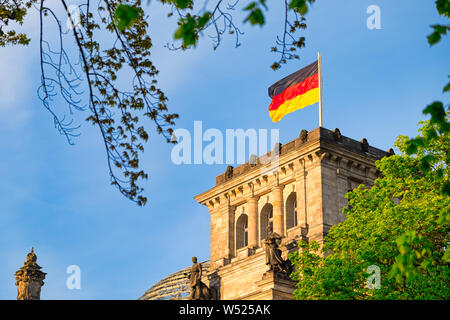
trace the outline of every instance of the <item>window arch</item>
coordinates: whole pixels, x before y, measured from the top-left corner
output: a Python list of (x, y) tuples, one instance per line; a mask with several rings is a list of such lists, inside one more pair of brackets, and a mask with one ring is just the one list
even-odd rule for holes
[(289, 229), (294, 227), (298, 225), (297, 216), (297, 200), (296, 193), (292, 192), (288, 197), (286, 201), (286, 229)]
[(270, 225), (273, 229), (273, 208), (272, 204), (268, 203), (266, 204), (265, 204), (261, 211), (260, 216), (260, 233), (261, 239), (265, 239), (267, 236), (267, 226), (269, 226)]
[(236, 248), (237, 250), (248, 246), (248, 216), (244, 213), (242, 213), (237, 220), (236, 225)]

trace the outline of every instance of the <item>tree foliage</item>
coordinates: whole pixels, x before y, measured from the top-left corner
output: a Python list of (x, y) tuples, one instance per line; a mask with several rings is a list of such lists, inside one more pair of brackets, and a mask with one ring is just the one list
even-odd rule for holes
[[(450, 111), (446, 112), (444, 102), (436, 101), (424, 108), (423, 113), (430, 116), (430, 120), (422, 122), (418, 136), (414, 138), (399, 135), (396, 144), (402, 154), (386, 157), (376, 162), (376, 166), (381, 173), (381, 177), (375, 180), (373, 187), (369, 191), (363, 184), (347, 194), (348, 207), (344, 209), (345, 221), (332, 227), (326, 237), (322, 249), (317, 242), (308, 243), (304, 241), (299, 242), (299, 251), (288, 256), (297, 268), (291, 277), (298, 282), (294, 295), (298, 299), (450, 299), (450, 251), (448, 251), (450, 226), (450, 182), (449, 178), (450, 146)], [(434, 32), (428, 38), (428, 43), (432, 46), (439, 42), (449, 27), (438, 25), (432, 25)], [(371, 265), (380, 269), (380, 288), (373, 287), (368, 283)], [(439, 14), (450, 17), (450, 2), (446, 0), (437, 0), (435, 4)], [(444, 92), (449, 92), (449, 83), (444, 87)]]
[[(196, 46), (199, 39), (199, 35), (204, 32), (209, 33), (209, 37), (213, 39), (214, 50), (220, 45), (223, 37), (226, 33), (235, 37), (235, 43), (236, 47), (240, 46), (241, 29), (232, 16), (234, 12), (242, 3), (242, 10), (246, 12), (246, 16), (243, 21), (253, 26), (263, 26), (266, 22), (266, 13), (269, 9), (267, 0), (246, 1), (240, 0), (236, 0), (231, 3), (221, 0), (216, 0), (210, 4), (206, 1), (182, 0), (159, 0), (172, 6), (172, 10), (169, 14), (169, 17), (176, 15), (178, 19), (178, 27), (174, 34), (174, 38), (181, 41), (181, 45), (177, 46), (169, 46), (173, 49), (187, 49)], [(283, 0), (284, 10), (284, 16), (279, 20), (283, 22), (283, 31), (282, 35), (277, 37), (275, 44), (270, 50), (280, 57), (271, 66), (272, 70), (277, 70), (288, 61), (294, 59), (300, 59), (297, 50), (305, 46), (305, 38), (298, 32), (306, 28), (306, 15), (310, 7), (316, 0)], [(200, 4), (200, 9), (195, 8)]]
[(30, 9), (34, 1), (32, 0), (26, 1), (0, 1), (0, 46), (4, 47), (9, 44), (16, 45), (18, 44), (23, 45), (27, 45), (30, 40), (24, 33), (19, 33), (13, 28), (8, 25), (11, 23), (16, 23), (22, 25), (24, 21), (24, 18), (27, 13), (27, 10)]
[[(449, 131), (439, 132), (439, 126), (431, 121), (421, 122), (420, 137), (428, 136), (433, 131), (437, 132), (427, 146), (419, 146), (413, 157), (407, 154), (409, 137), (399, 136), (396, 145), (403, 153), (383, 158), (375, 163), (382, 176), (375, 180), (373, 188), (369, 189), (362, 185), (346, 195), (348, 199), (348, 207), (344, 209), (346, 220), (332, 227), (326, 237), (322, 248), (315, 242), (299, 244), (300, 251), (290, 255), (290, 259), (297, 268), (292, 277), (299, 283), (294, 294), (297, 299), (450, 299), (450, 268), (447, 248), (449, 241), (450, 226), (448, 216), (450, 209), (450, 196), (444, 192), (443, 187), (449, 182), (449, 154), (450, 146)], [(370, 275), (366, 271), (373, 265), (379, 267), (381, 272), (381, 285), (379, 289), (368, 287), (367, 282)], [(445, 123), (449, 124), (450, 112), (448, 112)]]
[[(79, 126), (74, 123), (74, 112), (88, 112), (87, 121), (98, 128), (104, 144), (111, 183), (124, 195), (142, 206), (146, 201), (140, 182), (149, 176), (140, 167), (140, 156), (144, 150), (143, 144), (149, 139), (148, 129), (144, 125), (146, 118), (154, 122), (156, 129), (169, 143), (174, 142), (172, 138), (172, 128), (178, 115), (169, 113), (165, 94), (157, 84), (158, 71), (151, 61), (152, 42), (147, 31), (149, 26), (144, 6), (150, 1), (132, 0), (102, 0), (98, 1), (80, 0), (76, 5), (77, 12), (73, 12), (74, 4), (64, 0), (0, 0), (0, 46), (29, 44), (30, 40), (26, 34), (18, 32), (28, 12), (33, 9), (39, 11), (41, 83), (38, 93), (43, 105), (52, 115), (55, 126), (71, 145), (79, 132)], [(247, 15), (243, 22), (258, 26), (265, 25), (265, 15), (268, 8), (266, 0), (236, 0), (231, 3), (220, 0), (211, 1), (177, 0), (158, 0), (169, 8), (168, 17), (176, 16), (178, 24), (173, 39), (181, 45), (167, 45), (169, 49), (187, 49), (197, 46), (200, 34), (207, 33), (212, 38), (214, 50), (219, 46), (225, 33), (234, 36), (236, 47), (240, 45), (239, 37), (243, 34), (232, 16), (239, 7)], [(296, 50), (305, 46), (305, 38), (298, 35), (298, 31), (306, 28), (305, 17), (309, 7), (315, 0), (284, 0), (285, 15), (279, 20), (284, 22), (284, 31), (270, 50), (280, 57), (271, 67), (275, 70), (291, 59), (299, 59)], [(70, 31), (65, 30), (66, 20), (72, 26)], [(61, 109), (61, 101), (65, 103), (67, 109)]]
[[(139, 182), (149, 176), (140, 167), (139, 159), (149, 135), (144, 124), (146, 117), (154, 122), (156, 129), (169, 143), (173, 142), (171, 135), (177, 114), (168, 113), (166, 94), (157, 85), (158, 71), (150, 59), (152, 43), (147, 31), (149, 27), (144, 7), (150, 1), (132, 0), (102, 0), (98, 1), (80, 0), (76, 6), (80, 13), (80, 21), (71, 13), (66, 0), (57, 1), (45, 0), (0, 0), (0, 46), (13, 45), (27, 45), (30, 41), (26, 34), (18, 32), (29, 10), (34, 8), (39, 12), (41, 77), (39, 96), (44, 106), (53, 116), (55, 127), (72, 143), (79, 127), (73, 123), (73, 113), (77, 111), (88, 111), (87, 120), (97, 127), (103, 140), (111, 183), (116, 186), (123, 195), (143, 206), (147, 201)], [(212, 40), (214, 50), (218, 47), (226, 34), (235, 37), (235, 47), (240, 46), (241, 29), (233, 17), (238, 8), (247, 14), (243, 22), (255, 26), (264, 26), (269, 8), (268, 0), (236, 0), (230, 3), (222, 0), (157, 0), (169, 7), (168, 18), (175, 16), (178, 24), (173, 37), (180, 45), (166, 45), (171, 49), (187, 49), (197, 46), (200, 34), (207, 33)], [(283, 0), (284, 12), (280, 19), (283, 23), (282, 34), (275, 39), (275, 45), (269, 49), (279, 57), (270, 67), (275, 71), (291, 59), (299, 59), (298, 50), (305, 46), (305, 39), (300, 32), (307, 28), (305, 16), (315, 0)], [(430, 45), (436, 44), (450, 27), (443, 25), (432, 25), (433, 31), (428, 38)], [(440, 14), (449, 17), (449, 0), (436, 0), (436, 8)], [(69, 33), (63, 27), (67, 19), (73, 27)], [(67, 109), (61, 110), (58, 98), (65, 102)], [(118, 72), (122, 81), (128, 76), (128, 81), (118, 82)], [(131, 83), (131, 87), (120, 86), (124, 83)], [(62, 16), (58, 8), (65, 9)], [(54, 35), (52, 29), (58, 31)]]
[[(450, 30), (450, 26), (446, 25), (436, 24), (430, 27), (434, 30), (433, 31), (427, 38), (430, 45), (431, 46), (432, 46), (438, 43), (441, 39), (442, 35), (446, 35), (448, 30)], [(448, 18), (450, 18), (450, 1), (448, 0), (436, 0), (435, 2), (438, 13)]]

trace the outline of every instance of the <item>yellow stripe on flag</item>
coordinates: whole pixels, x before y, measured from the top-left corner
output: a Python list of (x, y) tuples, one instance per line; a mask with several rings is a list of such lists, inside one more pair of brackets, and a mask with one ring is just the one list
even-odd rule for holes
[(297, 96), (294, 98), (285, 102), (281, 105), (275, 110), (269, 111), (269, 114), (273, 122), (277, 122), (282, 119), (285, 115), (313, 104), (319, 101), (319, 88), (315, 88), (302, 95)]

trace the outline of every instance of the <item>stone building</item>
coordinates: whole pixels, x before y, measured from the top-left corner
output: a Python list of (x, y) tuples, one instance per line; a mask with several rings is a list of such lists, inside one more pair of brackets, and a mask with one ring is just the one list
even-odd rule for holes
[[(269, 224), (276, 233), (282, 236), (281, 248), (285, 259), (289, 252), (297, 249), (296, 242), (301, 239), (312, 240), (322, 243), (331, 226), (345, 220), (342, 210), (346, 204), (345, 194), (360, 184), (371, 187), (378, 173), (373, 162), (393, 152), (386, 152), (369, 145), (365, 138), (359, 142), (341, 135), (338, 129), (331, 131), (321, 127), (308, 132), (303, 130), (298, 138), (283, 145), (277, 144), (273, 150), (263, 157), (252, 157), (250, 162), (235, 168), (228, 167), (225, 173), (217, 176), (215, 186), (194, 197), (198, 202), (208, 208), (211, 220), (211, 244), (210, 263), (205, 282), (215, 289), (219, 299), (291, 299), (295, 284), (289, 280), (268, 272), (263, 241), (267, 234), (266, 228)], [(264, 160), (273, 159), (269, 162)]]

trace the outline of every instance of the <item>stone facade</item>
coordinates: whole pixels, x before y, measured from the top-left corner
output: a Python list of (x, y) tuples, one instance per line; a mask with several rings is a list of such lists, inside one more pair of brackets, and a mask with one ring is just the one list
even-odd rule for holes
[[(322, 243), (330, 227), (344, 220), (342, 210), (346, 204), (345, 194), (362, 183), (370, 187), (378, 174), (374, 165), (374, 161), (390, 154), (367, 144), (367, 140), (363, 139), (359, 142), (341, 135), (338, 129), (331, 131), (324, 128), (317, 128), (308, 133), (304, 129), (298, 138), (284, 145), (278, 145), (266, 155), (236, 168), (227, 168), (227, 171), (216, 178), (216, 185), (209, 190), (195, 197), (198, 202), (208, 207), (211, 219), (211, 251), (209, 275), (209, 285), (217, 290), (220, 299), (291, 299), (294, 288), (293, 282), (269, 272), (265, 260), (263, 240), (267, 235), (266, 227), (271, 223), (274, 232), (282, 236), (282, 247), (284, 259), (290, 251), (297, 250), (296, 243), (299, 239), (312, 240)], [(276, 154), (276, 165), (261, 161)]]

